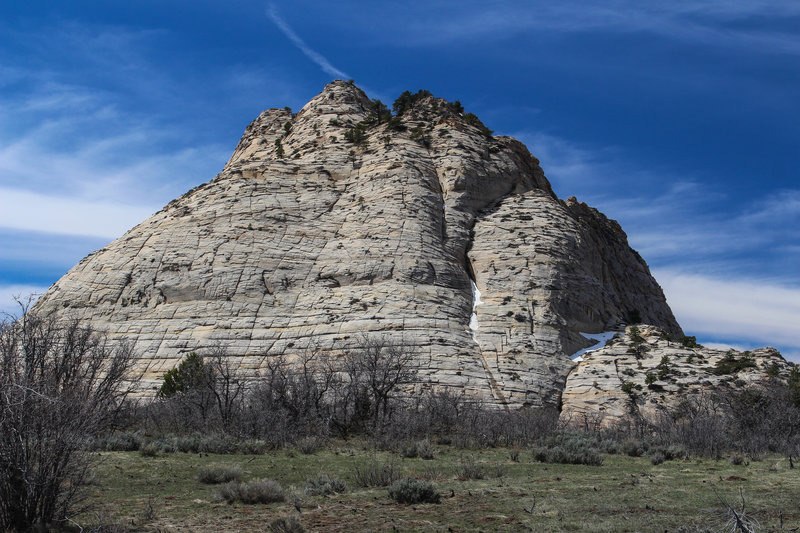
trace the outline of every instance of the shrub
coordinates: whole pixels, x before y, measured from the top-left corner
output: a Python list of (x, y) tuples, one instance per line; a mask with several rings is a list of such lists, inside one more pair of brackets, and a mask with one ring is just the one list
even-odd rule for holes
[(413, 473), (413, 477), (417, 479), (435, 480), (442, 479), (446, 477), (449, 477), (449, 473), (447, 474), (439, 467), (434, 463), (429, 463), (424, 466), (422, 470), (415, 470)]
[(430, 481), (405, 478), (391, 485), (388, 490), (389, 497), (396, 502), (404, 504), (431, 503), (440, 503), (441, 498), (439, 493), (435, 487)]
[(354, 481), (357, 486), (364, 487), (385, 487), (390, 485), (400, 478), (400, 473), (396, 469), (394, 463), (382, 463), (372, 462), (362, 467), (356, 465), (354, 475)]
[(309, 455), (316, 453), (322, 445), (321, 439), (313, 436), (308, 436), (310, 437), (305, 437), (299, 440), (296, 445), (297, 448), (302, 454)]
[(387, 128), (393, 131), (404, 131), (405, 127), (402, 122), (402, 119), (398, 116), (391, 118), (387, 123)]
[(594, 445), (600, 452), (608, 454), (617, 454), (621, 452), (621, 447), (620, 443), (616, 439), (608, 437), (603, 437), (599, 434), (596, 441)]
[(425, 131), (420, 127), (416, 127), (411, 130), (411, 139), (424, 146), (428, 149), (431, 145), (431, 140), (429, 136), (425, 135)]
[(178, 451), (177, 442), (177, 438), (171, 437), (173, 438), (164, 438), (153, 440), (149, 444), (155, 447), (159, 451), (163, 453), (173, 453)]
[(434, 450), (429, 441), (425, 440), (405, 444), (407, 445), (401, 447), (400, 454), (403, 457), (410, 458), (419, 457), (423, 459), (430, 460), (434, 458)]
[(181, 436), (176, 439), (176, 443), (178, 451), (186, 453), (199, 453), (202, 437), (202, 436), (198, 434), (190, 434), (192, 435)]
[(218, 484), (231, 482), (240, 480), (243, 474), (241, 470), (238, 466), (219, 465), (207, 465), (200, 468), (196, 476), (197, 481), (206, 484)]
[(247, 439), (238, 444), (238, 451), (243, 454), (248, 454), (257, 455), (264, 454), (269, 448), (268, 443), (263, 440), (259, 439)]
[(144, 457), (155, 457), (158, 455), (159, 449), (157, 445), (151, 442), (140, 448), (139, 451), (140, 455)]
[(502, 463), (498, 463), (493, 465), (489, 470), (490, 477), (499, 478), (506, 476), (506, 468)]
[(644, 339), (641, 335), (637, 326), (631, 326), (629, 330), (629, 337), (632, 345), (637, 346), (644, 343)]
[(487, 475), (486, 468), (481, 464), (476, 462), (473, 456), (465, 457), (461, 456), (460, 464), (457, 468), (456, 475), (461, 480), (484, 479)]
[(728, 351), (724, 357), (717, 362), (715, 366), (710, 371), (716, 375), (726, 375), (735, 374), (744, 369), (757, 367), (755, 361), (749, 357), (749, 352), (744, 352), (740, 358), (736, 358), (733, 351)]
[(413, 94), (409, 91), (404, 91), (394, 102), (392, 107), (395, 114), (399, 116), (403, 114), (414, 106), (419, 100), (432, 95), (431, 91), (424, 90), (420, 90)]
[(305, 493), (309, 495), (328, 495), (336, 493), (342, 493), (346, 491), (346, 484), (335, 476), (330, 476), (326, 474), (320, 474), (315, 478), (311, 478), (306, 481)]
[(794, 365), (791, 369), (787, 384), (788, 393), (790, 404), (796, 407), (800, 407), (800, 366)]
[[(164, 373), (163, 378), (163, 382), (158, 392), (158, 397), (167, 398), (195, 389), (204, 387), (208, 381), (210, 377), (209, 369), (204, 362), (203, 357), (195, 352), (191, 352), (186, 358), (181, 361), (177, 367)], [(276, 140), (276, 146), (280, 143)]]
[(534, 448), (533, 453), (534, 459), (541, 462), (563, 464), (579, 464), (593, 466), (602, 466), (603, 460), (599, 452), (595, 448), (587, 446), (579, 446), (559, 445), (551, 448), (544, 447)]
[(344, 134), (344, 138), (349, 142), (357, 146), (366, 144), (367, 139), (366, 128), (367, 127), (361, 122), (346, 130)]
[(631, 438), (623, 442), (622, 447), (622, 451), (627, 455), (631, 457), (640, 457), (646, 452), (647, 448), (646, 444), (643, 441), (636, 439)]
[(106, 436), (98, 442), (98, 447), (106, 451), (136, 451), (143, 445), (143, 437), (139, 432), (124, 431), (112, 433)]
[(285, 495), (282, 487), (276, 481), (268, 479), (245, 482), (240, 482), (232, 481), (220, 487), (217, 492), (218, 496), (223, 500), (229, 503), (239, 501), (245, 504), (265, 504), (285, 501)]
[(666, 460), (675, 460), (687, 458), (688, 454), (686, 450), (683, 446), (676, 444), (671, 444), (670, 446), (664, 447), (659, 448), (659, 451), (664, 454)]
[(269, 526), (269, 531), (272, 533), (304, 533), (305, 530), (298, 517), (291, 515), (293, 516), (281, 517), (276, 519), (271, 522)]
[(237, 448), (237, 444), (236, 440), (233, 436), (221, 433), (212, 433), (212, 434), (200, 436), (196, 443), (198, 447), (197, 451), (205, 453), (222, 454), (228, 454), (235, 453)]
[(0, 464), (0, 530), (26, 531), (61, 522), (81, 511), (80, 504), (86, 496), (84, 489), (95, 456), (84, 452), (92, 437), (112, 429), (126, 397), (134, 385), (127, 376), (136, 359), (131, 347), (123, 343), (111, 344), (108, 339), (77, 320), (59, 320), (55, 314), (30, 311), (22, 304), (23, 316), (18, 320), (0, 323)]
[(477, 128), (488, 138), (491, 138), (494, 132), (484, 125), (476, 115), (472, 113), (467, 113), (463, 115), (464, 122)]
[(683, 336), (680, 341), (681, 345), (688, 348), (701, 348), (702, 346), (696, 342), (696, 336)]
[(408, 443), (401, 445), (399, 453), (400, 456), (406, 458), (413, 458), (417, 457), (417, 447), (415, 442), (411, 442), (413, 443)]
[(648, 455), (650, 462), (654, 465), (658, 465), (664, 463), (666, 459), (665, 455), (660, 450), (656, 450), (658, 451), (653, 452)]

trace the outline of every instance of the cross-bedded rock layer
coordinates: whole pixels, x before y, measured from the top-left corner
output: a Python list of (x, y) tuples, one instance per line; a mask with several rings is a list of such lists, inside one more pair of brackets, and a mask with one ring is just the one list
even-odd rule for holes
[(789, 374), (791, 366), (775, 348), (766, 347), (746, 352), (713, 349), (700, 346), (685, 346), (678, 342), (666, 339), (663, 330), (650, 326), (638, 326), (638, 332), (632, 332), (630, 328), (608, 341), (606, 345), (586, 354), (583, 359), (569, 374), (562, 397), (561, 421), (583, 427), (607, 427), (642, 419), (653, 422), (662, 414), (675, 413), (681, 404), (699, 405), (712, 395), (721, 395), (754, 387), (769, 387), (770, 379), (782, 379)]
[[(358, 349), (366, 336), (376, 335), (414, 351), (422, 369), (419, 380), (427, 386), (449, 386), (494, 403), (515, 406), (557, 404), (575, 350), (588, 344), (578, 333), (604, 331), (637, 312), (643, 320), (679, 334), (679, 327), (643, 260), (630, 248), (620, 226), (584, 204), (557, 199), (535, 158), (517, 140), (492, 134), (447, 101), (425, 95), (391, 123), (376, 121), (371, 100), (353, 84), (336, 80), (295, 115), (287, 109), (265, 110), (246, 130), (229, 162), (217, 177), (185, 194), (114, 242), (78, 263), (42, 297), (38, 305), (85, 319), (114, 337), (132, 339), (139, 354), (147, 388), (157, 388), (162, 373), (173, 367), (190, 351), (221, 344), (244, 376), (256, 376), (267, 358), (316, 350), (339, 354)], [(468, 328), (473, 307), (472, 279), (483, 294), (484, 304), (476, 308), (478, 330)], [(349, 142), (345, 134), (361, 122), (364, 142)]]

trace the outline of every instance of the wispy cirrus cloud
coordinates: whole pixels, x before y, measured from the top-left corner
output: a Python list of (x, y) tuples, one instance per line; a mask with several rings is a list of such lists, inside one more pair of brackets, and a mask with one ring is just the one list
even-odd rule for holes
[(776, 346), (800, 363), (800, 287), (782, 285), (750, 279), (725, 279), (682, 272), (668, 269), (655, 269), (654, 274), (660, 283), (679, 322), (697, 336), (710, 336), (713, 340), (747, 344), (751, 347), (769, 345)]
[[(135, 203), (154, 204), (163, 203), (199, 182), (212, 177), (224, 163), (228, 149), (215, 145), (181, 147), (179, 133), (159, 124), (140, 121), (113, 110), (100, 108), (84, 113), (64, 113), (58, 118), (43, 120), (27, 132), (5, 133), (6, 141), (0, 149), (0, 186), (25, 190), (44, 190), (89, 201), (109, 201), (127, 204)], [(126, 123), (128, 128), (117, 131), (107, 131), (109, 120), (115, 124)], [(27, 100), (29, 104), (35, 105), (37, 101)], [(10, 106), (0, 105), (5, 111)], [(12, 111), (5, 116), (15, 116)]]
[(756, 188), (746, 202), (738, 205), (732, 202), (717, 180), (701, 179), (637, 162), (636, 156), (620, 147), (584, 146), (548, 134), (532, 134), (524, 132), (518, 135), (543, 162), (543, 168), (558, 194), (565, 197), (574, 195), (622, 223), (631, 243), (652, 264), (666, 266), (680, 264), (686, 271), (736, 273), (737, 269), (753, 271), (754, 262), (761, 261), (762, 277), (799, 281), (796, 269), (787, 271), (782, 267), (800, 259), (797, 248), (800, 243), (800, 188), (761, 193)]
[[(235, 136), (261, 111), (260, 100), (273, 92), (277, 101), (292, 101), (298, 98), (290, 83), (260, 68), (226, 64), (215, 78), (204, 77), (202, 84), (194, 83), (192, 71), (178, 77), (168, 63), (152, 60), (167, 31), (91, 25), (71, 22), (23, 31), (0, 23), (1, 44), (7, 47), (0, 64), (0, 154), (1, 224), (6, 227), (47, 232), (118, 236), (134, 217), (149, 214), (192, 187), (213, 177), (223, 166), (235, 146)], [(221, 140), (219, 115), (231, 120), (230, 132)], [(241, 101), (256, 107), (239, 118)], [(76, 213), (82, 213), (86, 221), (80, 222)], [(45, 215), (32, 220), (33, 212)]]
[(113, 239), (118, 237), (156, 211), (159, 207), (131, 206), (118, 203), (89, 201), (66, 197), (59, 197), (0, 187), (0, 228), (72, 235), (80, 235)]
[(229, 64), (219, 66), (219, 75), (209, 78), (206, 71), (195, 72), (189, 64), (181, 63), (187, 70), (177, 75), (171, 62), (155, 61), (167, 31), (67, 22), (21, 29), (0, 21), (0, 47), (4, 49), (0, 63), (0, 141), (0, 308), (15, 310), (11, 295), (40, 292), (84, 256), (116, 238), (186, 190), (213, 177), (220, 170), (234, 148), (236, 136), (261, 110), (262, 99), (293, 103), (299, 97), (290, 82), (270, 74), (266, 67)]
[(520, 137), (543, 162), (544, 170), (561, 196), (575, 195), (612, 218), (620, 220), (632, 246), (639, 251), (650, 265), (680, 323), (692, 334), (753, 347), (773, 344), (800, 362), (800, 280), (796, 266), (800, 263), (800, 189), (787, 189), (761, 194), (755, 189), (746, 204), (733, 205), (722, 188), (689, 176), (672, 174), (669, 169), (650, 168), (620, 147), (591, 147), (564, 140), (554, 135), (521, 133)]
[(312, 61), (318, 65), (325, 73), (338, 78), (349, 79), (350, 77), (342, 71), (335, 67), (323, 56), (314, 50), (305, 43), (279, 14), (277, 8), (273, 3), (268, 3), (267, 14), (284, 35), (305, 55)]
[(760, 195), (754, 191), (752, 199), (744, 205), (727, 205), (724, 197), (716, 199), (713, 186), (692, 183), (692, 193), (684, 194), (670, 190), (649, 196), (641, 193), (630, 198), (618, 200), (610, 199), (603, 201), (604, 207), (610, 215), (621, 219), (629, 234), (629, 240), (652, 264), (679, 267), (686, 272), (713, 273), (720, 276), (740, 276), (745, 272), (763, 279), (792, 284), (800, 283), (796, 266), (800, 263), (800, 190), (784, 190)]
[[(536, 2), (512, 1), (495, 4), (480, 2), (464, 2), (456, 12), (448, 2), (428, 2), (381, 19), (391, 21), (394, 31), (387, 31), (380, 23), (372, 25), (378, 38), (409, 47), (428, 46), (479, 40), (501, 40), (520, 33), (533, 31), (560, 34), (584, 32), (635, 33), (657, 35), (666, 39), (700, 45), (733, 48), (754, 52), (798, 55), (800, 51), (796, 30), (785, 24), (785, 20), (800, 17), (798, 3), (789, 1), (751, 2), (678, 1), (666, 3), (653, 3), (618, 0), (600, 3), (583, 0), (566, 0), (561, 2)], [(775, 27), (765, 29), (763, 20), (775, 21)], [(763, 24), (747, 24), (752, 19), (758, 19)]]
[[(12, 29), (3, 37), (14, 45), (4, 59), (14, 76), (10, 86), (0, 94), (0, 113), (5, 117), (0, 126), (0, 186), (25, 191), (47, 191), (51, 195), (64, 195), (78, 200), (130, 204), (162, 203), (204, 178), (209, 179), (224, 164), (225, 153), (220, 146), (188, 137), (184, 127), (171, 116), (172, 111), (143, 113), (138, 108), (144, 99), (162, 96), (168, 103), (175, 88), (171, 75), (152, 66), (145, 58), (153, 46), (150, 42), (154, 32), (90, 27), (69, 23), (55, 28), (47, 28), (48, 38), (37, 39)], [(52, 60), (53, 54), (64, 59), (62, 63)], [(60, 46), (54, 49), (50, 43), (57, 40)]]

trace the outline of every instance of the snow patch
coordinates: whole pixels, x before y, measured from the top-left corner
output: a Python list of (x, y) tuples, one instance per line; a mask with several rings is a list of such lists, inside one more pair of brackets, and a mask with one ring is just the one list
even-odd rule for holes
[(586, 348), (579, 350), (570, 356), (573, 361), (578, 362), (583, 361), (583, 356), (587, 353), (603, 347), (607, 341), (613, 337), (619, 331), (608, 331), (610, 332), (595, 333), (595, 334), (580, 332), (581, 335), (588, 339), (596, 340), (594, 344)]
[(474, 281), (470, 280), (472, 290), (473, 298), (472, 312), (469, 324), (470, 329), (473, 331), (473, 337), (479, 326), (478, 321), (476, 310), (477, 306), (484, 304), (481, 300), (481, 293), (478, 289)]

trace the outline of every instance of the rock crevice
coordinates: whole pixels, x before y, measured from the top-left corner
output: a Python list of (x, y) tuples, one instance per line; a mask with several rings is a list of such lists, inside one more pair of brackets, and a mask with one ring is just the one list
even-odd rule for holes
[[(39, 305), (89, 320), (115, 338), (130, 338), (141, 355), (141, 369), (150, 392), (159, 386), (161, 375), (189, 352), (222, 344), (244, 377), (255, 377), (265, 357), (319, 350), (336, 355), (358, 349), (359, 336), (376, 336), (415, 352), (421, 365), (420, 379), (426, 386), (449, 387), (485, 401), (512, 407), (558, 405), (567, 374), (574, 365), (569, 356), (588, 342), (579, 333), (606, 331), (634, 311), (644, 320), (674, 332), (681, 332), (657, 284), (616, 223), (573, 199), (563, 202), (555, 196), (537, 161), (518, 140), (490, 134), (485, 126), (447, 102), (429, 95), (418, 98), (390, 121), (375, 121), (372, 101), (353, 84), (335, 80), (296, 114), (287, 109), (268, 109), (249, 125), (219, 176), (190, 191), (106, 247), (78, 263), (40, 299)], [(468, 328), (473, 306), (472, 280), (483, 293), (477, 332)]]

